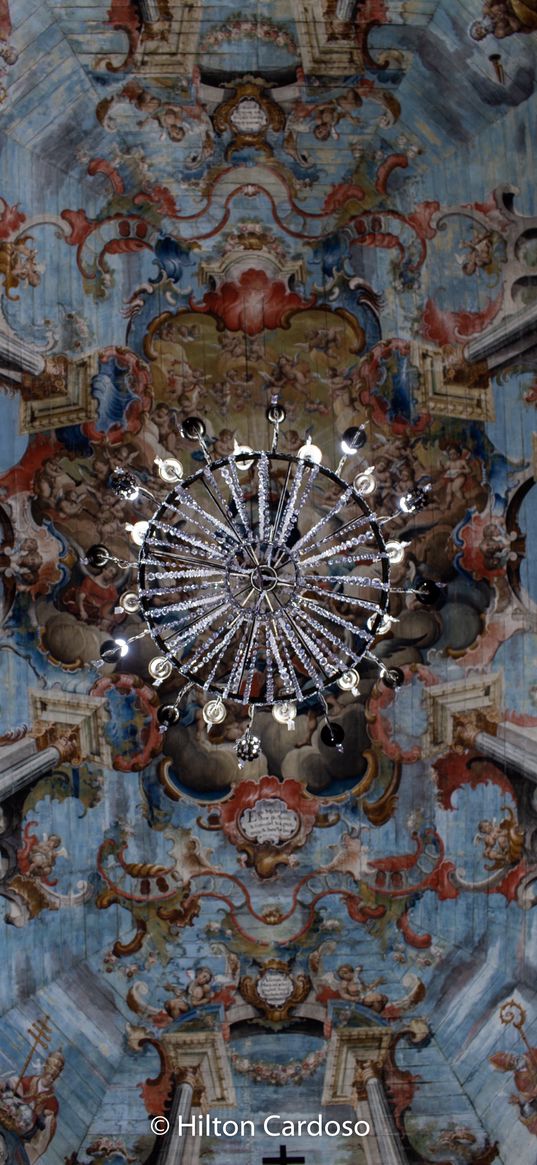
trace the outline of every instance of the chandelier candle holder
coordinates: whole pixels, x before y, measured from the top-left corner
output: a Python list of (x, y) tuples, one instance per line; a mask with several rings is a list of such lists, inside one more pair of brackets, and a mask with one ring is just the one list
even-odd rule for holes
[(128, 564), (99, 543), (88, 550), (85, 562), (99, 572), (110, 562), (135, 569), (138, 583), (120, 598), (120, 609), (143, 618), (146, 625), (140, 634), (106, 640), (101, 646), (98, 664), (119, 662), (134, 641), (149, 635), (159, 651), (147, 667), (156, 687), (177, 671), (184, 683), (174, 703), (161, 705), (157, 714), (162, 730), (180, 720), (180, 702), (194, 685), (209, 696), (202, 711), (208, 729), (226, 719), (225, 701), (236, 702), (249, 710), (248, 728), (235, 747), (240, 765), (259, 756), (262, 744), (252, 731), (256, 708), (271, 709), (275, 719), (292, 731), (299, 706), (313, 700), (323, 707), (325, 722), (320, 735), (324, 745), (343, 750), (344, 729), (329, 721), (325, 693), (335, 685), (357, 697), (362, 662), (373, 664), (384, 683), (397, 688), (405, 678), (399, 668), (386, 668), (372, 651), (376, 639), (391, 627), (390, 594), (415, 593), (421, 601), (433, 602), (438, 585), (430, 582), (415, 591), (391, 587), (391, 566), (402, 561), (407, 543), (385, 539), (385, 524), (426, 506), (428, 485), (404, 496), (392, 515), (378, 516), (366, 500), (375, 488), (373, 467), (360, 471), (350, 484), (340, 476), (347, 459), (366, 443), (363, 427), (348, 428), (341, 441), (342, 456), (336, 472), (322, 465), (322, 450), (308, 440), (296, 455), (278, 452), (278, 432), (286, 410), (274, 401), (266, 413), (274, 431), (270, 452), (237, 445), (233, 454), (213, 460), (205, 440), (206, 428), (201, 418), (189, 417), (182, 424), (182, 436), (200, 445), (205, 464), (188, 477), (174, 457), (155, 460), (159, 479), (169, 490), (160, 500), (129, 471), (116, 468), (110, 484), (126, 502), (150, 504), (151, 515), (125, 526), (138, 550), (137, 560)]

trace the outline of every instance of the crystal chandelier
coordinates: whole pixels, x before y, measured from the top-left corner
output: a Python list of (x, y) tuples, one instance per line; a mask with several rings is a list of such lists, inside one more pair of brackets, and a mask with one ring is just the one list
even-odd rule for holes
[[(178, 671), (184, 683), (174, 703), (160, 705), (158, 716), (162, 729), (179, 721), (181, 699), (196, 685), (209, 696), (202, 711), (208, 730), (226, 718), (225, 701), (237, 702), (249, 710), (248, 728), (235, 747), (240, 765), (259, 756), (262, 744), (251, 728), (256, 708), (270, 708), (277, 722), (293, 727), (298, 707), (306, 701), (320, 705), (326, 720), (320, 736), (325, 745), (343, 750), (343, 728), (329, 720), (326, 692), (335, 685), (357, 697), (362, 660), (373, 665), (386, 685), (396, 687), (404, 681), (400, 668), (387, 669), (372, 651), (376, 639), (390, 628), (391, 565), (402, 560), (406, 543), (385, 538), (386, 524), (427, 504), (427, 485), (403, 497), (392, 515), (377, 516), (366, 499), (375, 489), (374, 468), (362, 469), (350, 484), (340, 476), (347, 459), (366, 443), (364, 427), (351, 427), (343, 434), (341, 459), (335, 472), (322, 464), (322, 451), (308, 440), (295, 455), (278, 452), (279, 428), (286, 415), (283, 407), (275, 398), (266, 413), (274, 432), (270, 451), (236, 445), (233, 454), (212, 460), (205, 438), (207, 429), (201, 418), (189, 417), (182, 423), (182, 437), (199, 444), (205, 464), (188, 477), (176, 458), (156, 459), (157, 475), (169, 491), (159, 499), (128, 470), (115, 469), (111, 485), (125, 501), (149, 503), (151, 516), (126, 525), (139, 552), (136, 563), (125, 563), (101, 544), (90, 547), (85, 562), (98, 571), (111, 562), (136, 570), (138, 586), (121, 596), (120, 610), (141, 616), (147, 627), (139, 634), (107, 640), (101, 646), (99, 665), (117, 663), (136, 639), (149, 635), (159, 651), (147, 667), (155, 687)], [(430, 602), (432, 583), (410, 593)]]

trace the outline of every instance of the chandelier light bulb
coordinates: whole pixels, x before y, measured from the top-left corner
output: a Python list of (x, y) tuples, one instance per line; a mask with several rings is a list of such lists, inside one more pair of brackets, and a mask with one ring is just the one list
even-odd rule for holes
[(154, 463), (157, 467), (160, 478), (167, 484), (175, 484), (182, 480), (184, 473), (182, 464), (176, 458), (167, 458), (163, 459), (156, 457)]
[(272, 710), (272, 714), (277, 723), (287, 725), (288, 730), (294, 730), (297, 713), (297, 707), (296, 702), (286, 701), (281, 703), (275, 704)]
[(227, 712), (223, 701), (219, 699), (214, 699), (209, 701), (203, 706), (202, 715), (204, 720), (209, 729), (211, 726), (222, 723), (226, 718)]
[(388, 688), (393, 689), (400, 687), (404, 684), (404, 673), (402, 669), (397, 667), (393, 667), (389, 669), (384, 668), (381, 672), (381, 679)]
[(149, 674), (157, 686), (170, 676), (173, 669), (171, 663), (165, 658), (161, 656), (157, 656), (150, 660), (148, 667)]
[(122, 653), (122, 648), (116, 640), (110, 639), (102, 642), (99, 649), (100, 661), (94, 661), (95, 666), (100, 667), (104, 664), (111, 664), (115, 665), (121, 657)]
[(129, 646), (128, 641), (123, 638), (117, 638), (113, 641), (120, 650), (120, 657), (124, 657), (128, 654)]
[(183, 420), (180, 431), (183, 438), (194, 442), (203, 440), (206, 434), (206, 426), (204, 422), (200, 417), (190, 416)]
[(286, 416), (286, 411), (284, 407), (276, 401), (273, 401), (266, 411), (266, 415), (267, 419), (271, 424), (276, 425), (282, 424), (285, 420)]
[(444, 589), (443, 585), (437, 583), (432, 580), (424, 580), (414, 592), (417, 600), (420, 604), (433, 606), (441, 604), (444, 600)]
[(308, 437), (305, 444), (299, 448), (297, 456), (302, 460), (308, 460), (320, 465), (322, 461), (323, 454), (321, 449), (312, 443), (311, 437)]
[(247, 459), (242, 457), (241, 455), (253, 454), (253, 450), (248, 445), (239, 445), (235, 439), (234, 444), (234, 456), (238, 458), (237, 465), (239, 472), (249, 470), (253, 464), (253, 459)]
[(337, 681), (338, 687), (343, 691), (350, 691), (353, 696), (358, 695), (359, 675), (355, 669), (351, 669), (344, 673)]
[(408, 544), (407, 542), (390, 541), (386, 545), (386, 552), (392, 564), (398, 564), (403, 562), (405, 550)]
[(125, 528), (128, 533), (130, 533), (132, 540), (137, 546), (142, 546), (150, 524), (146, 521), (139, 521), (133, 524), (129, 523), (125, 523)]
[(137, 613), (140, 609), (140, 601), (136, 592), (130, 591), (124, 593), (119, 600), (119, 607), (127, 613), (132, 614)]
[(376, 483), (373, 475), (374, 473), (374, 467), (369, 467), (356, 475), (353, 481), (353, 486), (356, 492), (364, 496), (367, 496), (373, 493), (376, 487)]

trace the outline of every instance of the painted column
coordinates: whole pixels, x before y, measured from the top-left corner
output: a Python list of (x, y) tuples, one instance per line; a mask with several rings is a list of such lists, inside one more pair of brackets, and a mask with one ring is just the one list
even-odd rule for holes
[(527, 778), (537, 785), (537, 751), (532, 755), (518, 744), (501, 736), (498, 730), (498, 735), (494, 736), (484, 732), (478, 732), (474, 741), (474, 747), (481, 753), (505, 770), (511, 770), (516, 773)]
[(183, 1082), (176, 1089), (169, 1116), (170, 1128), (163, 1140), (161, 1151), (158, 1155), (156, 1165), (182, 1165), (184, 1155), (192, 1137), (191, 1130), (180, 1135), (178, 1131), (181, 1126), (178, 1121), (192, 1121), (192, 1113), (193, 1081), (191, 1073), (186, 1073)]
[[(54, 746), (50, 746), (41, 750), (28, 753), (28, 749), (16, 751), (18, 746), (14, 745), (0, 751), (0, 801), (16, 793), (53, 769), (61, 761), (62, 757), (60, 750)], [(31, 741), (35, 748), (35, 741)], [(9, 756), (4, 755), (9, 752)]]
[(75, 724), (62, 724), (37, 721), (30, 732), (18, 740), (0, 747), (0, 802), (29, 785), (48, 773), (60, 763), (81, 764), (83, 755), (79, 726)]
[(537, 343), (536, 335), (537, 313), (537, 306), (532, 304), (525, 308), (503, 317), (466, 344), (464, 348), (464, 359), (471, 364), (486, 361), (489, 369), (493, 370), (512, 363), (534, 353)]
[[(199, 1165), (202, 1141), (202, 1136), (197, 1132), (189, 1135), (186, 1141), (183, 1154), (183, 1160), (181, 1165)], [(204, 1115), (199, 1108), (195, 1107), (192, 1111), (192, 1117), (197, 1118)]]
[(345, 22), (349, 22), (353, 19), (356, 10), (358, 6), (359, 0), (337, 0), (336, 9), (336, 18), (340, 21)]
[(455, 746), (475, 750), (508, 772), (510, 771), (537, 784), (537, 728), (533, 725), (522, 725), (500, 720), (499, 715), (488, 711), (482, 715), (475, 709), (467, 713), (457, 713), (453, 719), (453, 742)]
[(161, 15), (158, 0), (139, 0), (140, 13), (143, 22), (147, 24), (155, 24), (161, 19)]
[[(367, 1068), (364, 1073), (364, 1080), (367, 1097), (372, 1120), (372, 1126), (382, 1165), (408, 1165), (408, 1161), (387, 1100), (382, 1082), (373, 1068)], [(364, 1138), (365, 1143), (371, 1138)]]
[[(14, 380), (20, 379), (20, 375), (25, 372), (36, 376), (45, 370), (45, 358), (40, 352), (17, 337), (13, 332), (7, 331), (5, 321), (0, 324), (0, 360), (6, 360), (15, 367), (15, 372), (11, 374)], [(6, 375), (10, 378), (10, 372), (6, 370)]]
[(383, 1161), (378, 1141), (376, 1136), (372, 1114), (367, 1097), (359, 1100), (355, 1103), (355, 1112), (357, 1120), (366, 1121), (370, 1128), (370, 1133), (361, 1139), (361, 1144), (363, 1148), (365, 1157), (366, 1165), (383, 1165)]

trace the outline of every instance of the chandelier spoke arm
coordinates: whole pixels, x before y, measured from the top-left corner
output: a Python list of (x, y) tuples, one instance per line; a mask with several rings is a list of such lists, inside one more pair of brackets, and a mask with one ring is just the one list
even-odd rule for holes
[[(214, 559), (221, 561), (224, 566), (225, 562), (225, 556), (213, 546), (192, 534), (187, 533), (174, 527), (167, 527), (166, 524), (161, 524), (160, 528), (164, 534), (168, 534), (174, 537), (180, 543), (185, 543), (187, 548), (191, 548), (192, 557), (195, 558), (197, 551), (205, 552)], [(162, 547), (163, 550), (167, 550), (170, 544), (167, 540), (158, 538), (150, 531), (146, 538), (147, 545), (158, 547)], [(181, 551), (184, 549), (183, 545), (179, 545), (177, 550)], [(155, 523), (155, 525), (158, 531), (159, 523)]]
[[(169, 593), (173, 593), (174, 589), (182, 592), (206, 590), (212, 587), (221, 587), (223, 579), (220, 576), (214, 579), (198, 582), (181, 582), (176, 588), (170, 587), (168, 589)], [(161, 586), (153, 588), (145, 588), (139, 592), (145, 598), (155, 597), (159, 597), (166, 593), (166, 589)], [(230, 570), (228, 574), (244, 579), (250, 576), (248, 571)], [(171, 577), (180, 579), (183, 577), (198, 577), (198, 571), (191, 570), (186, 572), (184, 576), (174, 573)], [(148, 579), (155, 577), (148, 574)], [(200, 575), (202, 578), (202, 571)]]
[[(218, 530), (224, 531), (227, 535), (232, 534), (236, 542), (240, 545), (240, 538), (237, 531), (231, 525), (224, 511), (220, 507), (216, 498), (212, 499), (214, 503), (222, 514), (225, 520), (223, 521), (202, 507), (191, 495), (185, 488), (181, 492), (181, 509), (169, 503), (169, 508), (181, 518), (184, 517), (183, 510), (188, 507)], [(194, 522), (194, 518), (189, 518), (190, 521)], [(202, 482), (206, 484), (203, 478)]]
[[(332, 548), (328, 548), (321, 552), (299, 562), (301, 568), (313, 566), (317, 563), (330, 558), (336, 559), (340, 552), (351, 551), (358, 540), (350, 539)], [(383, 551), (377, 552), (372, 548), (370, 552), (364, 553), (355, 553), (351, 556), (354, 562), (372, 562), (381, 561), (388, 556)]]
[(374, 637), (364, 628), (357, 628), (351, 623), (327, 609), (321, 606), (313, 600), (303, 599), (302, 603), (313, 611), (337, 625), (341, 627), (354, 637), (358, 635), (370, 641)]
[(304, 475), (305, 463), (300, 460), (297, 466), (293, 483), (287, 498), (286, 504), (282, 514), (279, 526), (274, 528), (274, 541), (277, 543), (285, 543), (293, 518), (302, 481)]
[(292, 471), (292, 462), (289, 462), (286, 473), (284, 484), (282, 488), (278, 502), (276, 513), (269, 538), (269, 549), (267, 561), (269, 565), (272, 565), (272, 555), (275, 541), (276, 531), (277, 531), (288, 494)]
[(227, 633), (222, 642), (217, 649), (209, 654), (205, 663), (214, 658), (214, 663), (203, 685), (206, 690), (210, 687), (214, 680), (226, 651), (235, 633), (236, 628), (233, 626), (233, 630)]
[[(169, 570), (156, 573), (152, 572), (147, 572), (147, 577), (148, 581), (158, 581), (158, 579), (178, 579), (184, 589), (195, 584), (190, 584), (184, 581), (189, 579), (206, 580), (202, 585), (217, 585), (220, 580), (218, 575), (226, 569), (217, 565), (213, 568), (203, 568), (179, 570)], [(215, 579), (210, 577), (214, 575), (218, 576)]]
[(259, 619), (255, 617), (252, 623), (239, 677), (237, 683), (237, 693), (239, 694), (243, 679), (246, 671), (246, 678), (245, 687), (242, 697), (242, 704), (248, 704), (250, 697), (255, 672), (257, 643), (260, 625)]
[[(334, 676), (334, 669), (330, 662), (326, 657), (324, 645), (310, 635), (311, 625), (306, 619), (304, 615), (300, 615), (297, 611), (297, 615), (290, 619), (293, 627), (307, 651), (309, 651), (318, 662), (326, 677), (326, 683), (330, 682)], [(322, 681), (320, 691), (327, 685)], [(299, 625), (301, 623), (305, 625), (301, 629)], [(338, 660), (338, 669), (340, 669), (340, 665)], [(329, 654), (334, 655), (330, 650)]]
[(376, 603), (363, 599), (333, 591), (328, 593), (321, 587), (314, 584), (309, 584), (307, 590), (325, 598), (330, 598), (330, 600), (348, 603), (353, 606), (358, 606), (372, 612), (383, 614), (383, 609)]
[(302, 478), (305, 470), (309, 469), (309, 475), (306, 479), (300, 499), (296, 495), (288, 518), (284, 518), (282, 525), (282, 530), (279, 537), (280, 542), (288, 538), (292, 530), (297, 524), (301, 511), (308, 501), (319, 472), (319, 466), (315, 463), (301, 462), (304, 467)]
[(331, 575), (305, 574), (300, 576), (302, 582), (311, 582), (316, 583), (328, 581), (341, 584), (357, 586), (361, 588), (370, 586), (376, 588), (386, 591), (390, 589), (389, 584), (378, 578), (366, 576), (338, 575)]
[[(340, 653), (336, 656), (335, 652), (331, 652), (333, 658), (341, 671), (342, 663), (340, 656), (342, 652), (350, 659), (355, 666), (360, 663), (362, 656), (353, 651), (342, 639), (338, 639), (326, 628), (309, 614), (306, 621), (306, 615), (297, 613), (297, 618), (305, 621), (307, 626), (313, 627), (322, 635), (326, 642), (334, 644)], [(325, 650), (329, 651), (328, 646)]]
[[(211, 559), (194, 558), (191, 554), (189, 557), (174, 552), (172, 548), (169, 548), (166, 553), (155, 550), (152, 551), (153, 556), (162, 553), (162, 557), (149, 557), (145, 555), (145, 543), (144, 545), (143, 557), (140, 560), (140, 565), (144, 567), (151, 566), (164, 566), (169, 561), (175, 562), (192, 569), (195, 560), (196, 568), (209, 569), (215, 571), (220, 571), (225, 572), (226, 568), (224, 563), (220, 564)], [(173, 568), (171, 565), (165, 574), (173, 573)]]
[[(297, 654), (300, 661), (304, 666), (318, 688), (322, 688), (324, 685), (322, 678), (310, 662), (307, 654), (304, 656), (304, 648), (307, 652), (311, 652), (311, 646), (305, 641), (301, 632), (288, 608), (284, 608), (275, 594), (276, 601), (280, 609), (280, 615), (281, 625), (288, 640)], [(295, 641), (298, 638), (298, 647)]]
[(279, 672), (289, 692), (293, 689), (296, 695), (298, 700), (302, 700), (302, 692), (298, 683), (294, 669), (291, 661), (286, 650), (284, 642), (282, 640), (282, 649), (286, 657), (286, 663), (282, 658), (278, 645), (276, 637), (277, 633), (274, 624), (269, 633), (270, 644), (273, 656), (276, 661)]
[(230, 490), (239, 515), (244, 527), (247, 538), (253, 538), (253, 533), (248, 515), (246, 511), (244, 497), (238, 475), (236, 465), (234, 460), (230, 458), (228, 467), (221, 468), (222, 476), (227, 483)]
[(208, 612), (203, 616), (196, 619), (181, 629), (180, 632), (165, 642), (165, 650), (169, 653), (175, 650), (177, 647), (186, 642), (195, 635), (203, 631), (213, 623), (220, 616), (225, 616), (228, 609), (228, 604), (224, 605), (220, 602), (213, 610)]
[(283, 653), (285, 657), (287, 674), (288, 674), (290, 685), (294, 692), (298, 702), (302, 702), (304, 698), (302, 690), (287, 644), (283, 638), (282, 639), (281, 644)]
[[(309, 657), (311, 649), (304, 640), (300, 628), (285, 615), (281, 621), (281, 628), (293, 650), (302, 664), (308, 676), (312, 680), (317, 691), (321, 691), (325, 687), (325, 682), (320, 674), (311, 662)], [(303, 700), (305, 698), (299, 683), (299, 687), (301, 692), (300, 699)]]
[(259, 537), (260, 541), (264, 541), (269, 535), (270, 531), (270, 510), (269, 506), (271, 485), (270, 480), (269, 463), (265, 452), (263, 453), (259, 461), (257, 471), (258, 477), (259, 511)]
[[(218, 558), (222, 563), (222, 568), (225, 569), (225, 561), (222, 555), (213, 549), (210, 545), (195, 538), (190, 539), (183, 535), (181, 541), (187, 545), (177, 545), (178, 554), (184, 556), (178, 559), (174, 553), (174, 548), (169, 542), (153, 537), (148, 534), (143, 545), (150, 547), (153, 553), (162, 553), (165, 560), (180, 561), (191, 566), (199, 564), (205, 566), (218, 565)], [(199, 552), (206, 552), (208, 557), (201, 557)], [(185, 556), (190, 549), (189, 557)]]
[(154, 613), (154, 617), (167, 616), (175, 612), (181, 613), (183, 612), (187, 613), (194, 610), (211, 605), (220, 596), (213, 594), (196, 598), (180, 600), (176, 603), (157, 609)]
[(270, 641), (270, 628), (266, 623), (264, 628), (265, 636), (265, 693), (268, 704), (271, 704), (274, 699), (274, 675), (273, 656)]
[[(334, 538), (340, 538), (342, 534), (353, 529), (357, 529), (361, 526), (370, 524), (371, 519), (371, 515), (361, 515), (360, 517), (352, 519), (337, 528), (338, 529), (320, 539), (316, 543), (317, 548), (321, 547)], [(367, 534), (360, 536), (360, 544), (367, 540)]]
[(224, 699), (228, 698), (235, 699), (239, 698), (235, 694), (237, 691), (237, 679), (239, 674), (242, 676), (245, 665), (247, 646), (250, 636), (251, 627), (245, 629), (238, 647), (234, 664), (228, 680), (225, 686), (222, 694)]
[[(224, 518), (226, 525), (232, 533), (240, 546), (244, 549), (256, 566), (258, 561), (248, 546), (244, 543), (244, 539), (236, 528), (232, 514), (226, 501), (219, 489), (218, 485), (210, 468), (206, 467), (201, 478), (202, 483), (210, 497)], [(209, 485), (209, 480), (213, 488), (211, 489)]]
[(221, 630), (213, 631), (207, 640), (189, 662), (188, 665), (190, 671), (196, 671), (218, 656), (216, 663), (210, 675), (205, 682), (204, 685), (212, 681), (223, 656), (236, 631), (238, 626), (244, 621), (244, 617), (239, 615), (232, 623), (221, 640)]
[(301, 553), (305, 545), (315, 537), (320, 529), (328, 522), (338, 515), (341, 510), (345, 507), (353, 496), (353, 490), (350, 486), (342, 495), (338, 501), (297, 543), (294, 548), (295, 553)]
[[(178, 524), (172, 525), (163, 521), (163, 519), (159, 519), (154, 521), (153, 525), (165, 532), (181, 538), (183, 540), (194, 543), (195, 535), (189, 533)], [(214, 530), (190, 515), (186, 516), (174, 507), (166, 506), (179, 516), (181, 522), (185, 523), (187, 521), (191, 526), (195, 527), (210, 539), (214, 539)], [(225, 558), (225, 554), (217, 548), (215, 548), (215, 554), (221, 558)], [(229, 532), (223, 523), (219, 523), (217, 529), (225, 530), (227, 537)], [(199, 541), (195, 544), (199, 545)]]
[[(200, 583), (182, 583), (180, 587), (175, 588), (176, 591), (186, 592), (191, 591), (207, 590), (210, 587), (218, 587), (220, 584), (220, 580), (214, 580), (210, 582)], [(139, 591), (140, 596), (144, 598), (161, 598), (167, 593), (161, 586), (153, 588), (144, 588)], [(159, 608), (161, 614), (166, 608)], [(170, 593), (174, 593), (174, 588), (170, 588)], [(172, 609), (174, 605), (170, 605), (168, 609)]]

